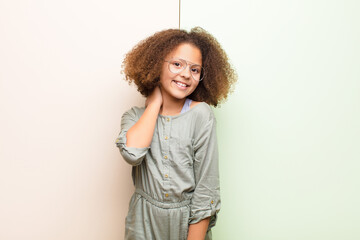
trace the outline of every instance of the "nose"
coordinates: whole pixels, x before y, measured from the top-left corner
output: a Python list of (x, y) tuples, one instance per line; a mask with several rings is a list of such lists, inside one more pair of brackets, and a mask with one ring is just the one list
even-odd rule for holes
[(190, 66), (188, 63), (187, 65), (183, 71), (181, 72), (181, 76), (185, 78), (190, 78), (191, 76), (190, 70), (191, 72)]

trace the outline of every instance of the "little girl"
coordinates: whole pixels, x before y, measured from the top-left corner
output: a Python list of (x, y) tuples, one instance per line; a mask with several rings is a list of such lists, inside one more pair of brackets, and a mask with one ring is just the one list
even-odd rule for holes
[(217, 141), (216, 136), (216, 121), (210, 105), (215, 106), (221, 101), (225, 100), (236, 78), (236, 74), (229, 62), (226, 54), (214, 37), (198, 26), (190, 31), (171, 29), (158, 32), (137, 44), (126, 56), (123, 65), (123, 71), (127, 81), (135, 83), (139, 92), (146, 97), (145, 107), (133, 107), (122, 115), (121, 130), (116, 142), (125, 161), (132, 165), (132, 176), (135, 187), (135, 192), (130, 201), (126, 222), (125, 239), (146, 240), (188, 240), (211, 239), (211, 229), (215, 224), (220, 207), (220, 196)]

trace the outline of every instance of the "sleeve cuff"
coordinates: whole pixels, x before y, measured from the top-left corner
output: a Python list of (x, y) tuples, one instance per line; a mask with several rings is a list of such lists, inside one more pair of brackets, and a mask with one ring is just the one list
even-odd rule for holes
[(144, 158), (150, 147), (139, 148), (131, 147), (127, 147), (126, 144), (126, 132), (122, 132), (116, 140), (116, 144), (119, 149), (121, 154), (127, 163), (134, 166), (141, 164), (141, 163)]
[(215, 226), (217, 219), (217, 215), (219, 211), (214, 206), (210, 206), (208, 209), (193, 211), (191, 211), (191, 215), (189, 220), (189, 224), (193, 224), (197, 223), (206, 218), (210, 217), (210, 220), (208, 228), (209, 229)]

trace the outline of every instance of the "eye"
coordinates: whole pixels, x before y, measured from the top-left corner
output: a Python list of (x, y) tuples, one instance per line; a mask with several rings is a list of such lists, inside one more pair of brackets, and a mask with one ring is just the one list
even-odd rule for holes
[(172, 61), (171, 63), (174, 67), (178, 68), (182, 68), (183, 66), (183, 64), (179, 61)]
[(196, 74), (200, 74), (201, 72), (201, 67), (199, 66), (193, 66), (191, 69), (192, 73)]

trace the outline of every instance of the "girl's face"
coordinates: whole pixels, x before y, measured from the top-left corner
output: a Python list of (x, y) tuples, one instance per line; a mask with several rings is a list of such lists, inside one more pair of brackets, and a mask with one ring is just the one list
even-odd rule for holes
[[(195, 64), (201, 66), (202, 64), (202, 57), (201, 52), (198, 48), (191, 44), (187, 43), (182, 43), (171, 52), (165, 57), (160, 78), (160, 85), (161, 83), (163, 97), (169, 97), (174, 99), (181, 100), (185, 98), (191, 94), (195, 90), (199, 83), (200, 82), (196, 80), (192, 77), (196, 74), (196, 67), (189, 68)], [(186, 68), (178, 73), (174, 73), (169, 70), (169, 61), (173, 59), (179, 59), (183, 62), (186, 61)], [(176, 62), (171, 66), (176, 68), (179, 64)], [(192, 75), (190, 71), (194, 71)]]

